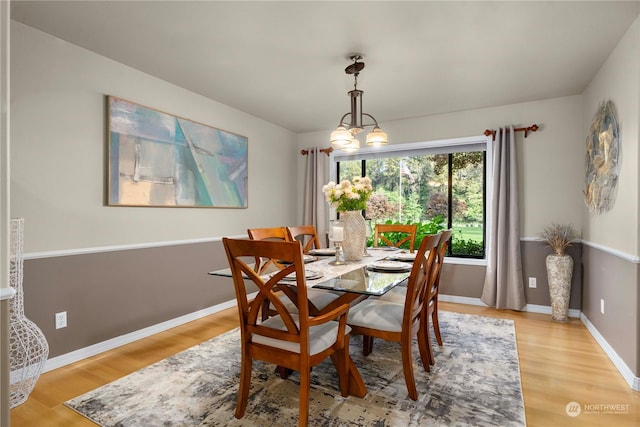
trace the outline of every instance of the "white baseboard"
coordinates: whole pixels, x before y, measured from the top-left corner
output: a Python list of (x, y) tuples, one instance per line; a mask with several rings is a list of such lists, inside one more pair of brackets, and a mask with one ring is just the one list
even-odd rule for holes
[(478, 298), (467, 297), (451, 295), (439, 294), (438, 297), (439, 301), (449, 302), (456, 303), (472, 305), (481, 306), (488, 306)]
[[(550, 306), (537, 305), (531, 304), (527, 304), (523, 311), (538, 313), (547, 314), (552, 315), (552, 310)], [(577, 318), (581, 318), (581, 311), (576, 309), (569, 309), (567, 313), (568, 317)]]
[[(488, 306), (479, 298), (466, 297), (460, 296), (448, 295), (440, 294), (438, 297), (440, 301), (472, 305), (481, 306)], [(550, 306), (527, 304), (522, 311), (538, 313), (549, 314), (553, 313)], [(580, 310), (571, 309), (567, 312), (569, 317), (579, 318), (581, 314)]]
[(626, 364), (609, 344), (585, 315), (581, 314), (580, 319), (585, 326), (616, 367), (623, 377), (633, 390), (640, 391), (640, 377), (635, 376), (631, 369)]
[[(181, 325), (221, 311), (236, 305), (236, 301), (232, 300), (155, 325), (65, 354), (48, 359), (42, 372), (47, 372), (79, 361), (98, 354)], [(570, 309), (568, 316), (579, 318), (604, 351), (633, 390), (640, 391), (640, 380), (617, 354), (586, 316), (578, 310)], [(478, 298), (441, 294), (439, 297), (440, 301), (480, 306), (488, 306)], [(526, 304), (524, 311), (551, 314), (551, 307), (538, 305)], [(255, 294), (249, 295), (252, 299)]]
[(48, 359), (45, 364), (43, 372), (47, 372), (79, 361), (132, 342), (136, 341), (184, 324), (221, 311), (231, 307), (236, 307), (236, 299), (222, 303), (182, 316), (136, 331), (117, 337), (86, 347), (58, 356)]

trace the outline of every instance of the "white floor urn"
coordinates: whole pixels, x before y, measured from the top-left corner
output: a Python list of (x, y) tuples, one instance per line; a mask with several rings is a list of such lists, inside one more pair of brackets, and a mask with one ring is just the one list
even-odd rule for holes
[(344, 239), (342, 245), (343, 253), (345, 261), (360, 261), (363, 257), (363, 250), (367, 236), (366, 235), (366, 223), (361, 211), (344, 211), (340, 213), (340, 219), (343, 224), (344, 230)]
[(552, 254), (547, 256), (546, 261), (548, 280), (552, 311), (552, 320), (560, 322), (567, 322), (570, 296), (571, 283), (573, 268), (573, 260), (571, 256), (566, 254)]
[(40, 328), (33, 322), (25, 317), (24, 308), (23, 279), (23, 239), (24, 219), (11, 219), (10, 276), (10, 284), (16, 291), (15, 295), (10, 301), (9, 332), (9, 363), (10, 367), (9, 404), (11, 409), (25, 402), (32, 391), (44, 368), (45, 363), (48, 357), (49, 348), (46, 338)]

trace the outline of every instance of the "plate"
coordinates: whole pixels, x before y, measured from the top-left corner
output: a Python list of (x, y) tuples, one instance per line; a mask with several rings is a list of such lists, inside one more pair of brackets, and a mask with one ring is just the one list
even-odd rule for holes
[[(305, 254), (303, 254), (303, 261), (305, 264), (308, 263), (313, 262), (318, 260), (318, 258), (314, 256)], [(278, 260), (278, 262), (279, 264), (288, 265), (292, 264), (292, 262), (282, 260)]]
[(372, 263), (368, 265), (368, 268), (379, 270), (390, 271), (406, 271), (411, 270), (412, 266), (404, 262), (382, 260), (378, 261)]
[(411, 262), (414, 261), (417, 253), (416, 252), (412, 253), (407, 252), (405, 253), (400, 253), (389, 256), (389, 259), (393, 260), (402, 261), (407, 261)]
[(310, 256), (311, 255), (326, 256), (334, 256), (335, 254), (335, 248), (321, 248), (317, 249), (313, 249), (309, 251)]
[[(305, 269), (305, 278), (308, 280), (314, 280), (323, 277), (322, 273), (316, 270), (309, 269)], [(288, 275), (282, 278), (281, 280), (284, 281), (295, 281), (296, 279), (296, 274), (297, 273), (293, 272)], [(272, 273), (271, 276), (275, 275), (277, 273)]]

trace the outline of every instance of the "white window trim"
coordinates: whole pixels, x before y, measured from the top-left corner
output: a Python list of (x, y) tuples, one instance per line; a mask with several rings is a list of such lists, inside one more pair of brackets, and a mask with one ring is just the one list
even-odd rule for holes
[(493, 170), (493, 146), (491, 136), (480, 135), (476, 136), (419, 142), (396, 144), (391, 144), (380, 147), (365, 147), (353, 153), (340, 152), (336, 149), (330, 153), (330, 179), (335, 182), (337, 179), (337, 173), (336, 162), (352, 160), (357, 160), (363, 157), (371, 158), (369, 157), (378, 153), (383, 154), (388, 158), (390, 153), (398, 153), (411, 150), (449, 148), (453, 147), (462, 150), (465, 146), (482, 145), (486, 152), (486, 183), (485, 230), (485, 257), (481, 259), (473, 258), (446, 257), (451, 263), (473, 265), (486, 265), (488, 250), (490, 243), (491, 217)]

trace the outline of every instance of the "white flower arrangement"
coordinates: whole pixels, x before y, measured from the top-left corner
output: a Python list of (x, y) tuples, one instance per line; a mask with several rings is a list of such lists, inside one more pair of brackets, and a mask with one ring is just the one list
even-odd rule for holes
[(339, 183), (331, 182), (323, 186), (322, 190), (328, 203), (339, 212), (346, 211), (354, 211), (366, 209), (366, 204), (373, 191), (370, 178), (366, 177), (354, 177), (352, 181), (344, 180)]

